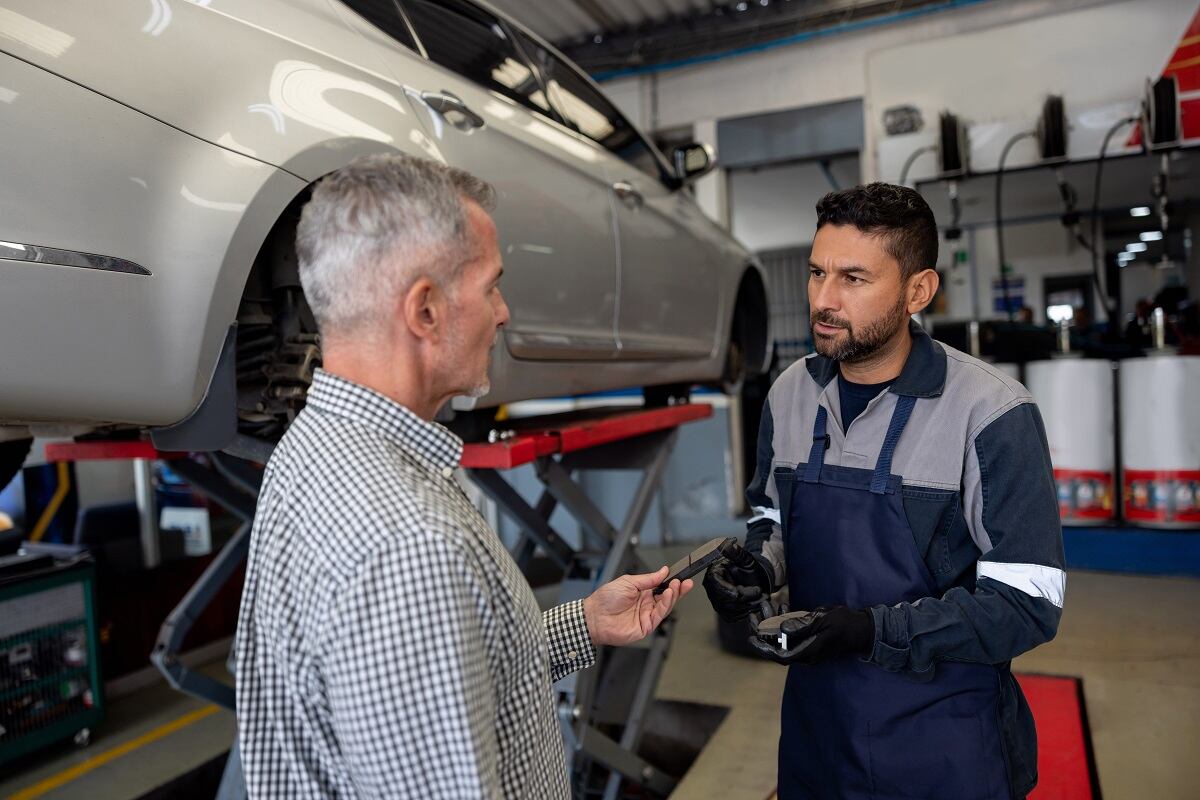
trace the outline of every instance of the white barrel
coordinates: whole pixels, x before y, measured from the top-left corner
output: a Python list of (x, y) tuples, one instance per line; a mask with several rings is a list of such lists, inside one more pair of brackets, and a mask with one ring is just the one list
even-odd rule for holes
[(1113, 369), (1110, 361), (1075, 358), (1059, 358), (1048, 361), (1030, 362), (1026, 367), (1027, 385), (1038, 406), (1045, 425), (1058, 493), (1060, 515), (1065, 525), (1096, 525), (1111, 521), (1116, 513), (1114, 473), (1115, 449), (1113, 394)]
[(1125, 515), (1129, 522), (1150, 527), (1177, 528), (1200, 528), (1200, 356), (1164, 355), (1128, 360), (1122, 363), (1120, 385)]

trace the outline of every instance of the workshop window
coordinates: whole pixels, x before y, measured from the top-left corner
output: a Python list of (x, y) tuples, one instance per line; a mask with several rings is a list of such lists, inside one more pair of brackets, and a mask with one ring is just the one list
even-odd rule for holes
[(522, 47), (538, 67), (555, 106), (570, 127), (595, 141), (634, 167), (657, 180), (662, 180), (664, 173), (662, 159), (612, 104), (571, 66), (560, 59), (529, 37), (518, 32)]
[(472, 5), (454, 0), (405, 0), (404, 7), (430, 59), (488, 89), (503, 95), (537, 112), (549, 115), (553, 113), (541, 85), (497, 18)]

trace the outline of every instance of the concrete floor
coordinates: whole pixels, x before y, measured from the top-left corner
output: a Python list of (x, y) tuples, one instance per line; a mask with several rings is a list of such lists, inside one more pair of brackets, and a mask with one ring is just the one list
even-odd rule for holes
[[(1182, 800), (1196, 797), (1200, 779), (1200, 618), (1191, 611), (1200, 604), (1200, 581), (1072, 572), (1069, 577), (1066, 611), (1058, 639), (1017, 661), (1019, 671), (1082, 677), (1102, 791), (1106, 800)], [(718, 648), (713, 619), (700, 587), (679, 605), (677, 634), (659, 688), (658, 698), (728, 706), (729, 713), (673, 796), (690, 800), (765, 800), (773, 790), (779, 702), (785, 673), (782, 667), (725, 654)], [(232, 715), (219, 710), (121, 755), (119, 750), (204, 707), (161, 684), (111, 703), (108, 718), (87, 749), (67, 747), (0, 768), (0, 797), (88, 798), (92, 800), (130, 800), (222, 753), (233, 738)], [(81, 764), (95, 768), (44, 792), (48, 781)], [(205, 670), (222, 677), (223, 663), (217, 661)], [(645, 555), (670, 560), (676, 549)]]

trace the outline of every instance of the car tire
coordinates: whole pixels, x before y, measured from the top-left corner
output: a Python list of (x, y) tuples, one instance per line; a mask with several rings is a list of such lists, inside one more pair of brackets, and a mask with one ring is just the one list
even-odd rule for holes
[(747, 377), (746, 361), (743, 347), (738, 339), (734, 338), (730, 341), (727, 352), (721, 380), (721, 388), (724, 393), (730, 395), (740, 394)]
[(21, 469), (32, 447), (33, 439), (29, 438), (0, 442), (0, 490), (5, 489)]

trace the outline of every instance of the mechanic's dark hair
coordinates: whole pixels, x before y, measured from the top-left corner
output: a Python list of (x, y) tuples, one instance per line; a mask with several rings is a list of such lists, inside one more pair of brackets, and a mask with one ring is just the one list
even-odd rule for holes
[(876, 182), (828, 193), (816, 205), (818, 230), (826, 224), (852, 226), (866, 234), (884, 239), (886, 249), (899, 263), (904, 281), (923, 269), (934, 268), (938, 255), (939, 237), (934, 216), (929, 206), (919, 193), (907, 187)]

